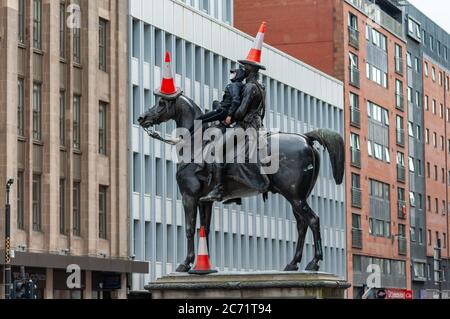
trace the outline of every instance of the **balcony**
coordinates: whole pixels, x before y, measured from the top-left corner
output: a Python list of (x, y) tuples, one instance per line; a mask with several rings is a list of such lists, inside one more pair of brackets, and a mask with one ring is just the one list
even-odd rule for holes
[(396, 108), (402, 111), (404, 110), (404, 96), (401, 94), (396, 93)]
[(405, 131), (402, 129), (397, 129), (396, 136), (396, 142), (398, 146), (404, 147), (405, 145)]
[(350, 123), (351, 125), (359, 128), (361, 124), (361, 119), (360, 110), (356, 108), (350, 107)]
[(404, 220), (405, 220), (407, 216), (406, 209), (407, 205), (405, 201), (399, 200), (398, 203), (398, 218)]
[(363, 238), (362, 231), (361, 229), (352, 229), (352, 247), (354, 248), (361, 249), (363, 248), (362, 243)]
[(395, 57), (395, 72), (400, 75), (403, 75), (404, 73), (404, 60), (400, 57)]
[(407, 253), (407, 242), (406, 238), (402, 237), (399, 237), (398, 242), (398, 251), (399, 255), (406, 255)]
[(352, 148), (351, 149), (351, 165), (357, 167), (357, 168), (361, 168), (361, 154), (360, 150), (359, 150)]
[(348, 28), (349, 36), (349, 45), (355, 48), (355, 49), (359, 49), (359, 31), (355, 29), (354, 28), (349, 26)]
[(360, 73), (359, 69), (356, 68), (351, 66), (349, 69), (349, 80), (350, 84), (358, 88), (360, 88)]
[(351, 193), (351, 197), (352, 207), (358, 208), (362, 208), (362, 193), (361, 189), (357, 188), (352, 188)]
[(404, 38), (404, 34), (403, 25), (388, 14), (382, 10), (377, 6), (373, 4), (373, 1), (367, 0), (345, 0), (349, 3), (365, 14), (369, 17), (375, 22), (394, 34), (400, 38)]
[(397, 166), (397, 181), (400, 182), (404, 183), (406, 180), (406, 170), (404, 166), (398, 165)]

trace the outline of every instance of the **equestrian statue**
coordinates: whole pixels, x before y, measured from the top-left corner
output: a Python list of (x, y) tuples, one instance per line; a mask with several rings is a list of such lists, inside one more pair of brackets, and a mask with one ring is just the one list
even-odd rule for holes
[[(258, 163), (235, 163), (231, 164), (215, 163), (211, 164), (192, 162), (178, 164), (176, 179), (180, 190), (185, 214), (187, 245), (187, 255), (185, 261), (178, 266), (176, 272), (189, 272), (195, 260), (194, 246), (196, 229), (197, 212), (208, 239), (214, 202), (240, 203), (241, 198), (262, 195), (267, 199), (267, 193), (280, 194), (290, 203), (297, 223), (298, 239), (293, 260), (286, 266), (285, 271), (297, 271), (302, 258), (308, 226), (312, 231), (315, 251), (314, 256), (307, 266), (307, 271), (318, 271), (323, 258), (322, 243), (319, 217), (307, 203), (319, 176), (321, 161), (319, 152), (315, 147), (315, 141), (327, 149), (330, 157), (334, 179), (338, 185), (342, 184), (344, 175), (345, 153), (344, 140), (339, 134), (328, 130), (317, 130), (306, 134), (280, 133), (266, 134), (265, 139), (268, 146), (268, 156), (279, 160), (278, 170), (270, 174), (264, 174), (262, 164)], [(263, 22), (256, 38), (255, 44), (246, 60), (239, 60), (240, 68), (232, 71), (232, 85), (226, 88), (223, 102), (215, 102), (215, 111), (206, 114), (174, 84), (170, 63), (170, 56), (167, 52), (162, 87), (155, 91), (156, 105), (139, 117), (138, 122), (150, 135), (170, 144), (177, 144), (149, 131), (151, 127), (173, 120), (178, 128), (193, 132), (196, 121), (202, 121), (201, 129), (206, 130), (210, 122), (217, 121), (222, 122), (217, 126), (226, 134), (211, 143), (216, 145), (225, 144), (232, 138), (228, 134), (231, 125), (235, 128), (260, 130), (263, 126), (266, 107), (265, 88), (259, 81), (259, 71), (266, 69), (261, 63), (261, 54), (266, 26)]]

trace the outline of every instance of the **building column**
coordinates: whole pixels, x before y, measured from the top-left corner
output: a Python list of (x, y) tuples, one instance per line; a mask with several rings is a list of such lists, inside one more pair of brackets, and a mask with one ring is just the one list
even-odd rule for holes
[(92, 272), (90, 271), (86, 271), (85, 274), (85, 288), (83, 292), (83, 299), (92, 299)]
[(121, 276), (121, 289), (117, 291), (117, 299), (127, 299), (127, 275), (126, 273), (122, 273)]
[(49, 268), (47, 269), (46, 270), (46, 284), (44, 292), (44, 299), (54, 299), (53, 290), (53, 269)]

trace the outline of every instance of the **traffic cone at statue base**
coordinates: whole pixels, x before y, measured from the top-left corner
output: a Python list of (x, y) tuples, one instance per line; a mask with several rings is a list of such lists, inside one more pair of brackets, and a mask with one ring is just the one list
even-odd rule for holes
[(204, 227), (201, 227), (200, 232), (200, 236), (198, 248), (198, 253), (197, 257), (196, 264), (193, 269), (189, 270), (189, 274), (204, 275), (215, 273), (218, 271), (212, 268), (209, 258), (207, 243), (206, 234)]
[(175, 87), (175, 82), (172, 74), (171, 63), (171, 58), (169, 52), (166, 52), (163, 73), (163, 77), (161, 87), (154, 92), (155, 95), (162, 97), (166, 99), (175, 99), (181, 95), (182, 91), (178, 88)]

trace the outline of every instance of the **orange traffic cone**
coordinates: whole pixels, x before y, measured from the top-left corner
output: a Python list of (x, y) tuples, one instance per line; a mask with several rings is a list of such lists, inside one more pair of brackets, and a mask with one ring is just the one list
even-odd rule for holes
[(200, 232), (200, 237), (198, 250), (198, 254), (196, 264), (193, 269), (189, 271), (189, 274), (205, 275), (213, 273), (217, 273), (217, 270), (213, 269), (210, 263), (209, 257), (206, 237), (206, 233), (204, 227), (201, 227)]
[(265, 36), (266, 28), (266, 22), (262, 22), (259, 31), (257, 35), (253, 46), (248, 55), (246, 60), (244, 60), (238, 61), (242, 64), (251, 64), (260, 67), (261, 69), (265, 69), (265, 67), (260, 64), (261, 62), (261, 58), (263, 45)]
[(175, 87), (175, 83), (174, 79), (172, 75), (171, 62), (171, 58), (169, 52), (166, 52), (162, 83), (160, 89), (155, 91), (155, 95), (157, 95), (166, 98), (175, 98), (177, 97), (182, 93), (181, 90)]

